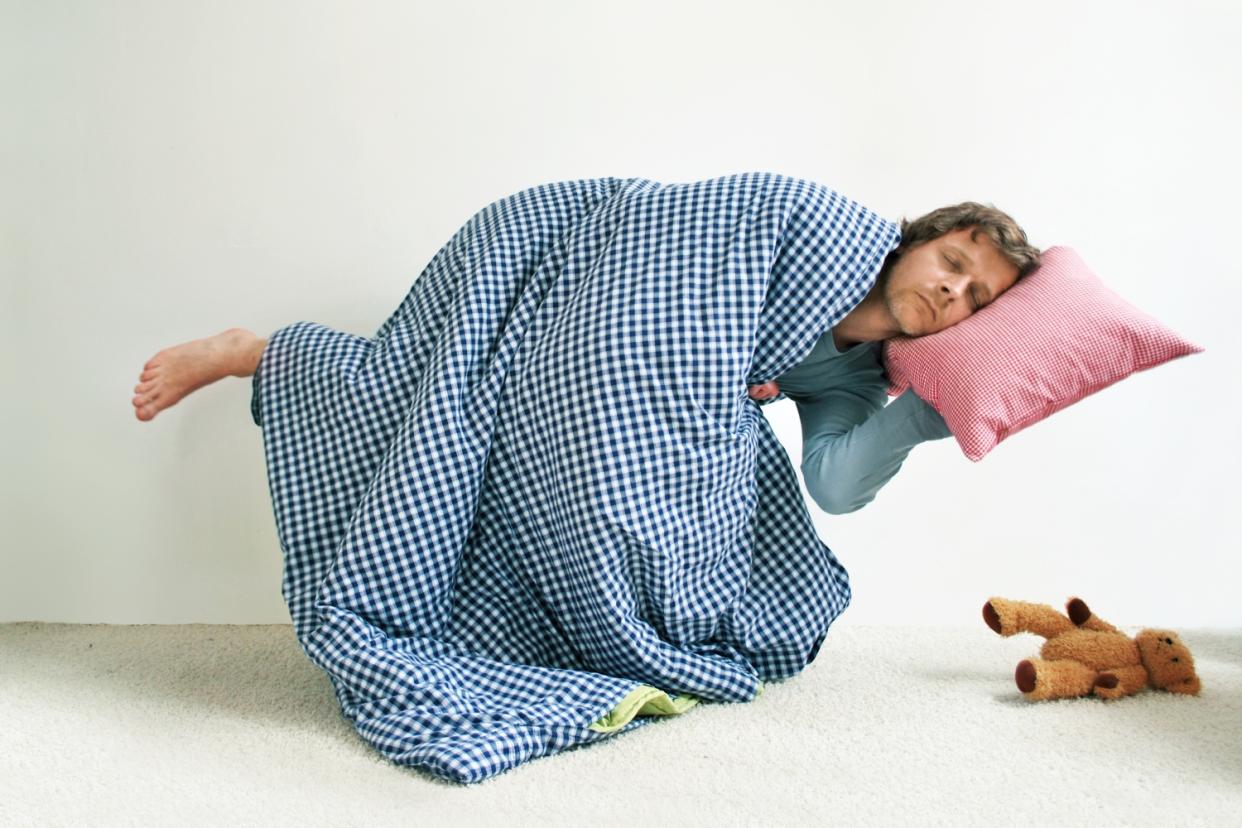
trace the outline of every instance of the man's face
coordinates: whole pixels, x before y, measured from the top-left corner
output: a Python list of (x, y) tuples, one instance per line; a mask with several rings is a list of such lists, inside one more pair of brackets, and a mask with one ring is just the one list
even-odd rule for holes
[[(884, 303), (903, 335), (915, 337), (934, 333), (956, 324), (993, 300), (1017, 281), (1018, 268), (1002, 256), (985, 234), (970, 227), (950, 232), (907, 251), (893, 264), (882, 287)], [(977, 239), (971, 240), (971, 232), (976, 232)]]

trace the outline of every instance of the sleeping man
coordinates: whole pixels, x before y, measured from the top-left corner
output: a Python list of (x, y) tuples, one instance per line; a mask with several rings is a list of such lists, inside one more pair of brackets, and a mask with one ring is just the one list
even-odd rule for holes
[[(899, 226), (821, 183), (754, 171), (688, 183), (614, 177), (547, 182), (508, 195), (477, 211), (438, 252), (371, 338), (303, 319), (277, 328), (265, 338), (240, 328), (159, 351), (145, 366), (132, 401), (136, 418), (146, 422), (193, 391), (226, 376), (251, 378), (251, 416), (261, 432), (283, 569), (282, 590), (300, 647), (330, 676), (345, 718), (382, 755), (456, 781), (475, 782), (524, 761), (644, 725), (703, 701), (742, 702), (809, 665), (851, 598), (848, 572), (809, 522), (785, 452), (741, 388), (759, 378), (797, 400), (806, 437), (803, 470), (814, 499), (832, 513), (850, 512), (869, 500), (917, 441), (948, 435), (937, 413), (911, 393), (888, 405), (879, 345), (887, 337), (937, 333), (992, 301), (1038, 261), (1013, 221), (989, 207), (960, 205)], [(791, 340), (808, 355), (795, 366)]]
[(993, 207), (967, 202), (938, 209), (911, 222), (901, 221), (901, 243), (889, 253), (869, 294), (821, 338), (803, 361), (771, 382), (749, 387), (751, 398), (765, 401), (783, 392), (797, 404), (803, 439), (802, 473), (812, 501), (829, 514), (849, 514), (870, 502), (883, 485), (894, 476), (915, 444), (952, 435), (940, 414), (910, 389), (886, 406), (888, 381), (883, 372), (881, 353), (883, 340), (896, 336), (916, 337), (934, 333), (956, 324), (988, 304), (1040, 264), (1040, 254), (1012, 218)]

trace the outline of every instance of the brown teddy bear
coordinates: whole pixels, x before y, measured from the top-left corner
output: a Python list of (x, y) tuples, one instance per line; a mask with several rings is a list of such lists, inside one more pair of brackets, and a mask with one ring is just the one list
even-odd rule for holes
[(1197, 695), (1201, 687), (1190, 652), (1173, 631), (1144, 629), (1132, 638), (1092, 613), (1084, 601), (1074, 596), (1066, 603), (1068, 618), (1049, 605), (992, 597), (983, 605), (983, 617), (989, 627), (1004, 637), (1023, 632), (1032, 632), (1047, 639), (1040, 650), (1040, 659), (1025, 659), (1016, 666), (1015, 679), (1018, 689), (1030, 701), (1095, 695), (1108, 700), (1139, 692), (1148, 686), (1181, 694)]

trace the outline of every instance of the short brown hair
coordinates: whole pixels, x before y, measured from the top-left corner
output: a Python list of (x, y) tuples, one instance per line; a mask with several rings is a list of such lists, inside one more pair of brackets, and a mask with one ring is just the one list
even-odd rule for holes
[(1017, 267), (1019, 279), (1037, 268), (1041, 262), (1040, 250), (1029, 243), (1025, 232), (1010, 216), (993, 205), (969, 201), (939, 208), (909, 222), (904, 218), (900, 221), (901, 241), (891, 253), (894, 261), (910, 249), (955, 230), (970, 227), (976, 228), (971, 232), (972, 242), (979, 233), (984, 234), (1007, 260)]

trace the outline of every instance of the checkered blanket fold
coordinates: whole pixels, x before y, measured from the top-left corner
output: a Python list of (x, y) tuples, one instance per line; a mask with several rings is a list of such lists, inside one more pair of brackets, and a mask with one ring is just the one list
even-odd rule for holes
[(553, 182), (519, 191), (481, 209), (437, 252), (394, 312), (369, 339), (303, 320), (272, 332), (253, 380), (252, 415), (262, 434), (277, 532), (284, 560), (282, 588), (301, 648), (330, 678), (342, 712), (363, 739), (389, 759), (458, 782), (477, 782), (528, 760), (624, 732), (703, 702), (749, 702), (768, 682), (796, 675), (814, 658), (829, 626), (850, 602), (848, 574), (813, 528), (791, 461), (746, 388), (776, 377), (806, 357), (820, 335), (865, 297), (900, 233), (894, 224), (820, 184), (770, 173), (744, 173), (686, 184), (615, 178)]

